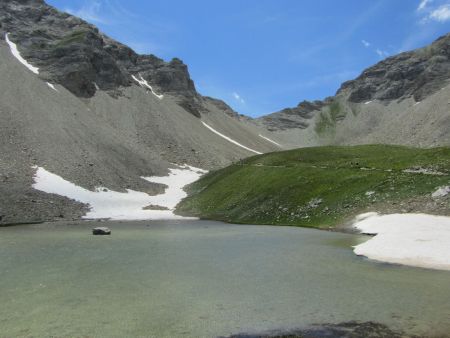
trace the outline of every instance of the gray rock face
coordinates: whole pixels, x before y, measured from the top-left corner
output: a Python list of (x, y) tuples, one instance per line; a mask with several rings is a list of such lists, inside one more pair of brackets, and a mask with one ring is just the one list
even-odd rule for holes
[(205, 96), (204, 95), (203, 100), (210, 103), (215, 106), (218, 110), (231, 117), (238, 120), (244, 120), (251, 119), (251, 118), (238, 113), (238, 112), (234, 111), (230, 106), (223, 101), (215, 98)]
[(450, 79), (450, 33), (436, 40), (429, 46), (390, 57), (363, 71), (361, 75), (353, 80), (343, 83), (334, 97), (328, 98), (323, 101), (316, 101), (312, 102), (304, 101), (294, 108), (287, 108), (255, 120), (259, 124), (264, 126), (271, 131), (281, 131), (289, 129), (304, 129), (311, 125), (313, 116), (320, 112), (338, 98), (350, 103), (363, 103), (374, 100), (378, 100), (385, 104), (389, 103), (395, 100), (401, 101), (413, 97), (416, 103), (435, 93), (448, 84)]
[(278, 112), (273, 113), (269, 115), (258, 118), (256, 121), (266, 127), (270, 131), (283, 130), (295, 128), (304, 129), (308, 127), (311, 119), (314, 115), (314, 113), (318, 111), (327, 104), (327, 101), (321, 101), (317, 100), (312, 102), (308, 101), (304, 101), (299, 103), (297, 107), (284, 109)]
[(201, 100), (189, 75), (187, 67), (182, 61), (176, 58), (168, 63), (153, 55), (139, 55), (130, 48), (111, 39), (102, 33), (95, 27), (78, 18), (58, 11), (40, 0), (0, 0), (0, 27), (1, 39), (4, 39), (6, 33), (10, 33), (11, 40), (20, 45), (20, 50), (25, 59), (40, 68), (40, 75), (44, 80), (62, 85), (78, 97), (92, 97), (95, 93), (97, 88), (107, 91), (112, 95), (118, 95), (120, 87), (130, 86), (133, 81), (132, 75), (146, 80), (157, 92), (179, 96), (179, 102), (188, 111), (198, 117), (201, 109)]
[(439, 90), (448, 83), (450, 76), (450, 34), (441, 37), (429, 46), (419, 49), (390, 57), (367, 69), (356, 79), (351, 81), (345, 82), (338, 91), (337, 94), (347, 94), (349, 101), (359, 103), (376, 99), (385, 101), (400, 100), (413, 96), (416, 101), (420, 101)]
[(109, 228), (105, 227), (95, 227), (97, 228), (93, 228), (92, 231), (93, 235), (111, 235), (111, 230)]

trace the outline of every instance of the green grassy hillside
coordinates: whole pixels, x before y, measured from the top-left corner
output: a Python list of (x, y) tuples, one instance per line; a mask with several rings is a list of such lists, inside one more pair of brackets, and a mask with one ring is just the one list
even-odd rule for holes
[(349, 147), (327, 147), (305, 148), (255, 156), (220, 170), (212, 172), (188, 187), (189, 196), (178, 205), (177, 210), (180, 214), (237, 223), (291, 225), (314, 227), (328, 227), (336, 225), (356, 213), (367, 210), (375, 205), (394, 204), (416, 197), (427, 197), (439, 187), (450, 183), (450, 148), (419, 149), (396, 146), (378, 145), (368, 145)]

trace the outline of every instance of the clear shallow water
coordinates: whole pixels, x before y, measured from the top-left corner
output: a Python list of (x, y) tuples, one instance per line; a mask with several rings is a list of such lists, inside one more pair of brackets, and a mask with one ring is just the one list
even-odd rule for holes
[(106, 223), (112, 230), (112, 236), (91, 236), (91, 228), (103, 223), (72, 225), (50, 224), (0, 228), (0, 337), (32, 336), (87, 337), (214, 337), (246, 332), (299, 328), (316, 323), (336, 323), (353, 320), (378, 322), (412, 333), (450, 333), (450, 273), (376, 263), (357, 257), (352, 253), (351, 246), (362, 240), (359, 236), (297, 228), (232, 225), (205, 221), (173, 222), (142, 222)]

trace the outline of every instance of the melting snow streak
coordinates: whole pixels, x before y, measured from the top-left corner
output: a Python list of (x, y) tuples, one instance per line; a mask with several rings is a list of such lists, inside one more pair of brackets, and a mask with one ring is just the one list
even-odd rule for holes
[(58, 91), (54, 85), (48, 82), (47, 83), (48, 87), (52, 89), (57, 92), (58, 92)]
[(282, 147), (280, 144), (260, 134), (259, 135), (260, 137), (280, 147)]
[(207, 128), (216, 134), (230, 142), (234, 144), (251, 152), (258, 154), (262, 154), (262, 153), (247, 147), (228, 137), (222, 134), (214, 129), (210, 126), (204, 122), (202, 120), (202, 124)]
[(133, 80), (134, 80), (139, 83), (142, 87), (145, 87), (149, 89), (153, 95), (155, 95), (158, 99), (162, 100), (164, 96), (165, 95), (159, 95), (154, 92), (152, 88), (145, 79), (143, 79), (142, 75), (138, 75), (140, 76), (140, 79), (136, 78), (133, 74), (132, 76)]
[(17, 45), (11, 41), (9, 39), (9, 33), (6, 33), (5, 35), (5, 39), (10, 48), (11, 52), (15, 58), (21, 62), (24, 65), (31, 71), (36, 74), (39, 74), (39, 68), (33, 66), (26, 61), (21, 55), (17, 48)]

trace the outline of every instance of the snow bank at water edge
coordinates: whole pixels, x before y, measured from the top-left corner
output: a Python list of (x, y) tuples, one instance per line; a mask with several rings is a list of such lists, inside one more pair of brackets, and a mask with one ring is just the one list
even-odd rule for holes
[(354, 227), (366, 234), (376, 235), (364, 243), (354, 247), (355, 254), (362, 255), (374, 260), (386, 262), (426, 268), (450, 270), (450, 217), (429, 215), (425, 214), (402, 214), (380, 215), (376, 213), (367, 213), (358, 216), (355, 220)]
[(243, 145), (234, 140), (219, 132), (204, 122), (202, 120), (202, 124), (207, 128), (216, 134), (230, 142), (236, 145), (251, 152), (258, 154), (264, 154), (261, 152), (257, 152), (259, 151), (254, 150)]
[(153, 95), (155, 95), (158, 99), (162, 100), (164, 96), (163, 94), (159, 95), (154, 92), (152, 88), (145, 79), (143, 79), (142, 75), (140, 75), (140, 79), (136, 78), (133, 74), (132, 76), (133, 80), (134, 80), (139, 83), (142, 87), (145, 87), (149, 89)]
[(182, 189), (187, 185), (194, 182), (199, 179), (201, 175), (202, 175), (208, 172), (205, 170), (186, 165), (185, 165), (177, 169), (170, 169), (169, 175), (161, 177), (156, 176), (148, 177), (143, 177), (146, 181), (167, 185), (165, 192), (163, 194), (152, 196), (152, 204), (166, 207), (173, 210), (178, 203), (184, 198), (187, 197), (187, 193)]
[[(76, 185), (66, 180), (59, 176), (48, 171), (41, 167), (36, 167), (36, 173), (34, 177), (35, 183), (31, 186), (38, 190), (63, 196), (90, 205), (91, 209), (83, 218), (90, 219), (108, 218), (118, 220), (149, 220), (172, 219), (190, 219), (176, 215), (173, 212), (175, 207), (187, 194), (183, 191), (183, 187), (199, 179), (206, 171), (201, 169), (185, 165), (175, 169), (169, 169), (169, 175), (164, 177), (153, 176), (144, 178), (147, 181), (168, 185), (163, 194), (152, 196), (145, 193), (127, 189), (125, 193), (113, 191), (103, 187), (98, 187), (94, 192)], [(143, 210), (144, 207), (155, 206), (160, 209), (166, 210)]]
[(17, 48), (17, 45), (11, 41), (9, 39), (9, 34), (11, 33), (6, 33), (5, 35), (5, 39), (10, 48), (11, 52), (15, 58), (28, 68), (31, 71), (36, 74), (39, 74), (39, 68), (37, 67), (35, 67), (28, 63), (21, 55)]
[(259, 137), (260, 137), (280, 147), (282, 147), (280, 144), (260, 134), (259, 133)]

